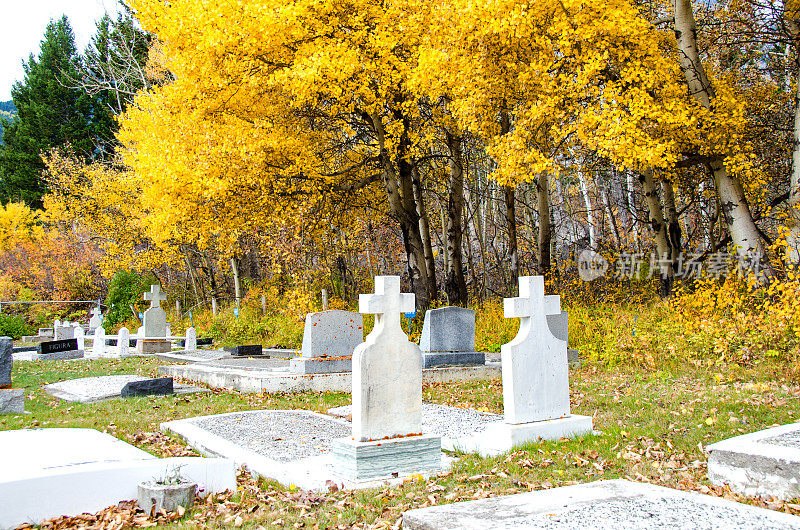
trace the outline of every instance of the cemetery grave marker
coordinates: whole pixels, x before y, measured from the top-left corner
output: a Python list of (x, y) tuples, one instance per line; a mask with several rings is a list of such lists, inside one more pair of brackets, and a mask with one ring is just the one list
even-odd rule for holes
[(417, 473), (441, 468), (441, 439), (437, 436), (422, 434), (422, 359), (419, 347), (408, 340), (400, 325), (400, 314), (414, 311), (414, 294), (400, 293), (400, 278), (396, 276), (377, 276), (375, 280), (375, 293), (359, 295), (359, 309), (361, 313), (375, 314), (375, 326), (364, 342), (353, 352), (352, 437), (336, 439), (332, 444), (334, 467), (338, 475), (355, 480), (373, 479), (399, 473)]
[(91, 318), (90, 318), (88, 331), (91, 333), (97, 328), (102, 325), (102, 318), (101, 311), (100, 307), (94, 307), (91, 311)]
[(240, 345), (240, 346), (225, 348), (225, 352), (226, 351), (230, 352), (232, 357), (249, 357), (262, 356), (262, 345)]
[(144, 312), (143, 319), (143, 336), (141, 340), (136, 343), (140, 353), (163, 353), (171, 351), (171, 342), (166, 339), (167, 335), (167, 330), (166, 313), (159, 303), (167, 299), (166, 295), (160, 292), (160, 285), (152, 285), (149, 292), (144, 293), (143, 298), (151, 303), (150, 307)]
[(301, 351), (302, 357), (290, 360), (290, 371), (307, 374), (321, 373), (348, 372), (352, 371), (352, 357), (354, 349), (363, 342), (363, 318), (360, 313), (338, 310), (327, 310), (322, 312), (310, 313), (306, 316)]
[(491, 426), (480, 436), (475, 438), (473, 447), (463, 447), (464, 450), (476, 450), (483, 455), (494, 455), (503, 453), (527, 442), (577, 436), (592, 432), (593, 422), (591, 417), (571, 414), (569, 396), (569, 375), (566, 342), (555, 337), (550, 331), (546, 316), (560, 313), (560, 297), (555, 295), (544, 295), (544, 277), (519, 277), (519, 297), (504, 299), (504, 313), (506, 318), (521, 318), (518, 335), (509, 343), (501, 347), (504, 417), (505, 421)]
[(420, 343), (420, 348), (422, 352), (423, 368), (429, 368), (437, 366), (479, 365), (485, 363), (485, 353), (475, 352), (475, 313), (472, 309), (450, 306), (426, 311)]
[(0, 414), (17, 413), (24, 413), (24, 389), (18, 389), (12, 388), (13, 342), (12, 337), (0, 337)]
[(36, 353), (32, 355), (33, 360), (64, 360), (80, 358), (84, 357), (84, 352), (78, 349), (77, 338), (41, 342), (37, 347)]
[(173, 383), (173, 378), (167, 377), (165, 378), (148, 379), (139, 381), (133, 381), (126, 384), (122, 389), (120, 394), (122, 398), (131, 397), (135, 397), (153, 395), (169, 395), (174, 394)]

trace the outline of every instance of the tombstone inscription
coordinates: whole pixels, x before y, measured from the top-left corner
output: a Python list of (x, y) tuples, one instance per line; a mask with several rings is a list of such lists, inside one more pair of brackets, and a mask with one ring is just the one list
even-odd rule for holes
[(52, 341), (46, 341), (38, 344), (36, 352), (33, 356), (33, 360), (64, 360), (84, 357), (84, 352), (78, 349), (78, 342), (76, 338), (67, 339)]

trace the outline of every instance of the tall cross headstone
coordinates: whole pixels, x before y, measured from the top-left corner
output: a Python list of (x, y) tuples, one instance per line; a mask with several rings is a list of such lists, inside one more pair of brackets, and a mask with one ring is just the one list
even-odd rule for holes
[(358, 442), (412, 434), (420, 434), (422, 430), (421, 412), (422, 402), (422, 371), (421, 354), (418, 346), (409, 341), (400, 324), (400, 314), (414, 311), (414, 294), (400, 293), (400, 278), (396, 276), (377, 276), (375, 280), (375, 294), (359, 294), (359, 309), (360, 313), (375, 314), (375, 326), (365, 341), (356, 348), (353, 354), (352, 398), (353, 404), (352, 420), (353, 438)]
[(560, 314), (560, 297), (556, 295), (544, 295), (544, 277), (519, 277), (519, 297), (504, 299), (504, 317), (521, 319), (519, 332), (511, 342), (501, 347), (502, 372), (505, 422), (517, 424), (562, 418), (570, 415), (567, 343), (551, 334), (547, 321), (547, 315)]
[(163, 308), (160, 307), (160, 302), (167, 300), (166, 294), (160, 292), (160, 285), (152, 285), (149, 292), (144, 293), (144, 299), (150, 301), (151, 305), (144, 313), (143, 319), (144, 335), (147, 338), (159, 338), (166, 337), (166, 314)]
[(102, 318), (101, 311), (100, 307), (94, 307), (91, 311), (92, 315), (89, 322), (89, 333), (91, 333), (98, 327), (102, 324)]
[(118, 352), (120, 356), (126, 356), (129, 354), (130, 342), (130, 333), (127, 327), (123, 327), (119, 329), (117, 337), (117, 344)]

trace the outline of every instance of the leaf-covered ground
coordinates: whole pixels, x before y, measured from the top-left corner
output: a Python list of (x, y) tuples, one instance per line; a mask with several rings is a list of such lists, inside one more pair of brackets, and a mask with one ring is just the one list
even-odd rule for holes
[[(607, 368), (588, 366), (572, 372), (572, 406), (575, 413), (591, 415), (602, 434), (571, 440), (533, 444), (497, 458), (483, 459), (473, 455), (460, 455), (450, 471), (428, 480), (412, 480), (400, 486), (373, 490), (312, 493), (287, 488), (241, 471), (238, 491), (207, 497), (185, 513), (144, 514), (128, 502), (96, 514), (53, 520), (44, 526), (54, 528), (83, 527), (114, 528), (162, 525), (169, 527), (245, 527), (374, 528), (399, 527), (402, 511), (426, 506), (555, 487), (603, 479), (622, 478), (715, 495), (800, 515), (800, 504), (769, 499), (745, 498), (709, 484), (706, 478), (707, 445), (735, 435), (800, 420), (800, 385), (775, 375), (784, 373), (784, 366), (766, 364), (750, 368), (689, 365), (660, 371), (637, 368)], [(312, 393), (263, 395), (214, 390), (208, 394), (109, 400), (93, 404), (68, 403), (43, 393), (42, 384), (79, 377), (123, 373), (156, 374), (157, 360), (129, 359), (14, 364), (14, 385), (27, 388), (26, 415), (1, 417), (0, 429), (70, 427), (90, 427), (107, 432), (158, 456), (195, 455), (193, 450), (158, 429), (162, 421), (226, 412), (267, 408), (302, 408), (320, 411), (350, 402), (347, 393)], [(424, 398), (430, 402), (502, 412), (501, 381), (425, 385)]]

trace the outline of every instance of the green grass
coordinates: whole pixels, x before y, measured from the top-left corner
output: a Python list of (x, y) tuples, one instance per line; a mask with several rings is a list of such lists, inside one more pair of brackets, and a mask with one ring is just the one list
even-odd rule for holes
[[(242, 475), (238, 492), (212, 498), (169, 526), (229, 527), (240, 518), (244, 527), (261, 525), (339, 527), (382, 527), (394, 525), (405, 509), (612, 478), (623, 478), (725, 496), (794, 513), (800, 506), (741, 498), (707, 483), (705, 446), (725, 438), (800, 419), (800, 385), (781, 377), (788, 367), (776, 364), (721, 369), (699, 363), (657, 370), (625, 366), (611, 369), (590, 365), (571, 373), (573, 412), (593, 416), (600, 435), (571, 440), (533, 444), (495, 458), (483, 459), (473, 455), (460, 455), (449, 473), (427, 480), (413, 480), (399, 487), (353, 492), (337, 492), (316, 496), (284, 488), (273, 482)], [(208, 394), (109, 400), (93, 404), (75, 404), (56, 399), (42, 392), (41, 385), (71, 378), (124, 373), (155, 375), (157, 360), (126, 359), (14, 364), (14, 383), (27, 389), (26, 408), (30, 415), (2, 417), (0, 429), (44, 427), (89, 427), (108, 432), (158, 456), (193, 454), (181, 442), (158, 431), (160, 422), (195, 416), (253, 409), (301, 408), (320, 411), (349, 402), (348, 393), (245, 394), (216, 390)], [(500, 381), (425, 385), (424, 398), (429, 401), (502, 413), (502, 394)]]

